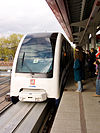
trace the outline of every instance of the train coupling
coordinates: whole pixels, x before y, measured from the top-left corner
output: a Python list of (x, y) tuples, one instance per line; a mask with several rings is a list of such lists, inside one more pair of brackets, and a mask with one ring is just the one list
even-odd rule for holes
[(24, 89), (20, 92), (19, 93), (19, 100), (21, 101), (34, 102), (41, 102), (46, 100), (47, 98), (47, 94), (45, 90), (41, 89), (34, 90), (30, 89)]

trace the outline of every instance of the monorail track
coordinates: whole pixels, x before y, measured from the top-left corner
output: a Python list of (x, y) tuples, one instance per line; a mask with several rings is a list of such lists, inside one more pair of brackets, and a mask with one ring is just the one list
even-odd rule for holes
[(6, 102), (5, 97), (7, 93), (8, 91), (9, 93), (10, 81), (10, 77), (0, 77), (0, 121), (1, 119), (0, 126), (0, 133), (22, 133), (20, 132), (29, 133), (48, 133), (48, 130), (50, 130), (50, 126), (51, 128), (53, 118), (56, 111), (55, 105), (53, 100), (47, 100), (46, 102), (40, 103), (32, 103), (18, 102), (17, 104), (13, 105), (11, 101), (7, 101)]
[(0, 114), (6, 110), (10, 105), (11, 107), (11, 102), (8, 101), (8, 103), (5, 99), (5, 97), (8, 92), (9, 92), (10, 84), (10, 77), (0, 77)]
[(0, 124), (0, 133), (23, 133), (21, 132), (26, 133), (38, 133), (41, 128), (41, 127), (43, 124), (45, 119), (52, 108), (52, 101), (45, 101), (47, 102), (39, 103), (27, 103), (19, 102), (16, 104), (12, 106), (8, 109), (1, 115), (1, 118), (2, 122)]

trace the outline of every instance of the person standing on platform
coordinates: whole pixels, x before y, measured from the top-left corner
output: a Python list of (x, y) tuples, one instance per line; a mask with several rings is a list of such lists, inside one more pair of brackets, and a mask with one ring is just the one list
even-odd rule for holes
[(100, 47), (98, 47), (98, 52), (96, 54), (96, 59), (100, 54)]
[(76, 47), (75, 52), (75, 57), (73, 69), (74, 69), (74, 80), (78, 83), (78, 87), (76, 91), (77, 92), (82, 92), (83, 88), (82, 81), (82, 59), (83, 57), (82, 52), (77, 48), (79, 47)]
[(90, 72), (91, 70), (91, 78), (95, 77), (95, 71), (96, 71), (94, 63), (96, 61), (96, 57), (95, 53), (96, 55), (94, 48), (91, 48), (91, 55), (90, 59), (91, 65)]
[(90, 72), (91, 68), (91, 59), (90, 61), (91, 55), (90, 50), (87, 50), (86, 53), (86, 59), (87, 63), (88, 75), (88, 79), (90, 76), (90, 74), (91, 70)]
[(100, 96), (100, 52), (97, 58), (97, 60), (94, 64), (96, 65), (96, 73), (95, 74), (97, 75), (96, 84), (96, 94), (92, 96)]
[(86, 59), (86, 55), (85, 51), (81, 48), (82, 49), (81, 53), (82, 51), (82, 80), (85, 80), (85, 65)]

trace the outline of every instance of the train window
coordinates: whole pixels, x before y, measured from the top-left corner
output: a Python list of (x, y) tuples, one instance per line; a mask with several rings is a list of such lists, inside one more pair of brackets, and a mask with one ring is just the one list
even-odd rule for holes
[(50, 37), (40, 37), (26, 36), (26, 38), (24, 40), (20, 50), (17, 62), (16, 71), (16, 73), (48, 73), (52, 71), (53, 73), (53, 59), (55, 48), (53, 44), (50, 39)]
[(64, 70), (66, 62), (66, 58), (65, 53), (66, 55), (66, 48), (65, 50), (66, 46), (65, 48), (66, 42), (64, 39), (62, 42), (61, 52), (60, 65), (60, 75), (61, 75), (63, 70)]

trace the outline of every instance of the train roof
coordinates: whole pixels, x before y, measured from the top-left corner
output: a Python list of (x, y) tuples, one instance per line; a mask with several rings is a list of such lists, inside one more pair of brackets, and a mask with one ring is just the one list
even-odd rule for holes
[(51, 35), (56, 36), (58, 35), (58, 32), (54, 32), (48, 33), (50, 32), (46, 33), (48, 32), (44, 33), (35, 33), (27, 34), (26, 37), (34, 37), (32, 38), (38, 37), (36, 38), (41, 37), (50, 37)]

